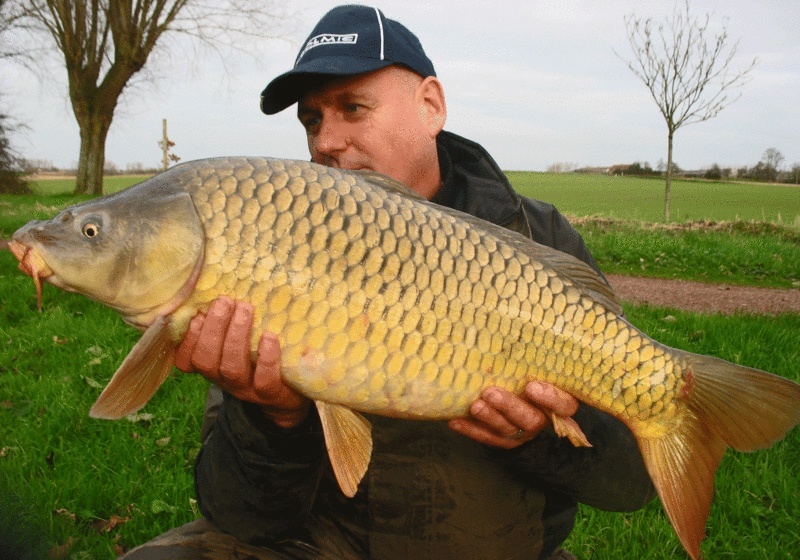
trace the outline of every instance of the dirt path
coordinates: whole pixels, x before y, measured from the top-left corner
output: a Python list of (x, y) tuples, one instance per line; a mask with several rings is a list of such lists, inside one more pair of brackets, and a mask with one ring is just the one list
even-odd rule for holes
[(689, 311), (710, 313), (719, 312), (724, 314), (741, 313), (776, 314), (791, 312), (800, 313), (800, 289), (782, 289), (747, 287), (712, 284), (681, 280), (671, 280), (611, 275), (606, 275), (611, 286), (622, 300), (651, 304), (655, 306), (673, 307)]

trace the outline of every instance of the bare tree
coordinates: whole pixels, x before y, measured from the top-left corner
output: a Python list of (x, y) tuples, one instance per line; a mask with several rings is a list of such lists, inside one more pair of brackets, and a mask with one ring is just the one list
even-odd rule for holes
[(11, 59), (23, 57), (26, 53), (25, 49), (20, 48), (18, 44), (10, 37), (10, 32), (15, 28), (14, 7), (14, 3), (7, 0), (0, 0), (0, 60), (7, 59)]
[(741, 95), (731, 97), (731, 93), (745, 83), (748, 75), (757, 63), (756, 58), (742, 70), (734, 71), (730, 68), (738, 49), (738, 40), (729, 46), (730, 38), (726, 26), (716, 33), (709, 26), (711, 18), (708, 13), (703, 17), (692, 16), (688, 0), (681, 7), (676, 3), (671, 17), (664, 23), (655, 22), (652, 18), (643, 19), (632, 14), (624, 18), (629, 42), (634, 56), (634, 60), (624, 60), (631, 70), (648, 88), (666, 122), (668, 130), (668, 148), (665, 196), (665, 221), (669, 221), (670, 198), (673, 169), (673, 139), (675, 131), (685, 125), (709, 120)]
[[(11, 145), (10, 135), (15, 131), (23, 127), (8, 114), (0, 111), (0, 194), (25, 194), (30, 193), (29, 187), (21, 172), (21, 164), (18, 155)], [(8, 16), (8, 10), (10, 3), (6, 0), (0, 0), (0, 60), (20, 59), (24, 54), (13, 41), (8, 40), (9, 32), (13, 27), (13, 23)]]
[(80, 130), (80, 146), (76, 193), (101, 194), (106, 140), (120, 97), (134, 75), (142, 70), (156, 47), (169, 35), (188, 35), (214, 49), (229, 47), (251, 46), (269, 36), (269, 31), (277, 26), (279, 4), (265, 0), (19, 0), (9, 16), (16, 29), (25, 31), (32, 42), (40, 42), (43, 36), (49, 39), (63, 58), (68, 80), (70, 102)]
[(31, 192), (28, 184), (23, 175), (22, 170), (21, 161), (17, 153), (12, 147), (9, 136), (11, 132), (19, 128), (19, 125), (14, 123), (7, 114), (0, 113), (0, 194), (28, 194)]

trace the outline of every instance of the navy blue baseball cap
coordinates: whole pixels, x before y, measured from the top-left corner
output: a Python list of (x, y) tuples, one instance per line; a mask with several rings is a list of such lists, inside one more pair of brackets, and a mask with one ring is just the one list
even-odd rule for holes
[(377, 8), (359, 5), (346, 5), (334, 8), (321, 19), (304, 43), (296, 59), (294, 68), (271, 81), (261, 94), (261, 110), (267, 114), (275, 114), (295, 103), (311, 88), (318, 84), (321, 77), (350, 76), (374, 71), (395, 64), (405, 66), (423, 77), (436, 76), (433, 64), (426, 55), (418, 38), (399, 22), (389, 19)]

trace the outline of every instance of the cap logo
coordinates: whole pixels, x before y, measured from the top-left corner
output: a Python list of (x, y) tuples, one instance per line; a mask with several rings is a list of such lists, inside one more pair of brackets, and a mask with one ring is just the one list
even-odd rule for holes
[(309, 39), (304, 48), (297, 59), (298, 63), (302, 59), (309, 50), (319, 46), (335, 44), (356, 44), (358, 40), (358, 33), (342, 34), (326, 34), (317, 35)]

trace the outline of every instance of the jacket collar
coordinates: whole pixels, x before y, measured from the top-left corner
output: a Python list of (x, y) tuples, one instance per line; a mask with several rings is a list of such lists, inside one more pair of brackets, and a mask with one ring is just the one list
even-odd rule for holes
[(483, 147), (476, 143), (450, 132), (442, 131), (437, 138), (437, 144), (442, 181), (442, 186), (433, 198), (433, 202), (464, 212), (522, 234), (530, 238), (531, 231), (526, 214), (523, 209), (521, 197), (514, 191), (505, 175), (494, 160)]

